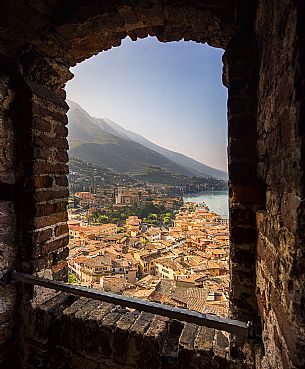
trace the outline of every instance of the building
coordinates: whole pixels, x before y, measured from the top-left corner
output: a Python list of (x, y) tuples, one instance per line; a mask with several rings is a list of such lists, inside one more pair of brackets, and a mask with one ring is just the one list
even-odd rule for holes
[(80, 205), (86, 207), (86, 206), (90, 206), (94, 204), (95, 198), (95, 197), (92, 193), (88, 192), (76, 192), (74, 196), (80, 201)]
[(115, 198), (115, 203), (118, 205), (134, 205), (139, 203), (141, 199), (141, 196), (139, 192), (128, 189), (119, 188), (118, 191), (118, 192)]
[(159, 259), (155, 261), (155, 267), (156, 275), (161, 277), (162, 278), (174, 280), (177, 275), (186, 273), (185, 272), (185, 270), (182, 266), (182, 265), (175, 261), (170, 258), (159, 258)]

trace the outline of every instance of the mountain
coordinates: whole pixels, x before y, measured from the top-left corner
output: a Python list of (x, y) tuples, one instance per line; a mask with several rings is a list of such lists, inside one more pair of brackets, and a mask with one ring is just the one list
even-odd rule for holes
[(76, 103), (68, 101), (70, 108), (68, 115), (69, 143), (70, 147), (69, 154), (88, 162), (94, 163), (117, 172), (131, 174), (135, 174), (150, 166), (157, 166), (166, 171), (183, 175), (194, 176), (213, 177), (223, 179), (227, 179), (227, 173), (205, 165), (186, 156), (166, 149), (151, 142), (140, 135), (125, 129), (109, 119), (92, 117)]
[(107, 169), (92, 163), (82, 161), (81, 159), (69, 156), (69, 161), (69, 175), (68, 173), (70, 192), (83, 191), (89, 191), (97, 188), (101, 186), (101, 184), (105, 186), (126, 186), (133, 185), (138, 181), (126, 175), (115, 173)]
[(167, 184), (176, 187), (175, 191), (177, 194), (177, 189), (180, 193), (187, 193), (198, 192), (208, 190), (212, 191), (215, 190), (227, 190), (227, 180), (221, 180), (211, 177), (193, 176), (177, 175), (179, 174), (170, 173), (158, 167), (147, 167), (141, 172), (135, 175), (133, 175), (133, 179), (146, 183)]
[(208, 176), (214, 177), (220, 179), (228, 179), (228, 173), (224, 171), (211, 167), (202, 163), (183, 154), (169, 150), (158, 145), (148, 140), (144, 137), (138, 134), (131, 131), (125, 129), (109, 119), (103, 118), (106, 123), (120, 135), (123, 137), (127, 137), (132, 140), (139, 143), (148, 148), (157, 152), (166, 157), (170, 160), (183, 167), (187, 168), (191, 171), (193, 175), (206, 177)]

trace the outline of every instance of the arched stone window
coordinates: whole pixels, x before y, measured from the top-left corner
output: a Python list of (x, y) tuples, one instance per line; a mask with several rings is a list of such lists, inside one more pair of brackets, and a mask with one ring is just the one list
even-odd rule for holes
[[(304, 363), (304, 227), (304, 89), (305, 61), (302, 43), (304, 35), (304, 3), (286, 0), (240, 2), (235, 0), (221, 1), (146, 1), (52, 1), (12, 2), (4, 1), (1, 20), (0, 62), (0, 146), (3, 165), (0, 169), (0, 226), (2, 241), (0, 267), (2, 280), (0, 302), (1, 346), (6, 357), (11, 361), (17, 342), (21, 351), (25, 351), (24, 337), (33, 337), (35, 332), (27, 325), (31, 309), (28, 303), (32, 296), (35, 304), (50, 298), (46, 291), (19, 288), (6, 282), (12, 268), (57, 279), (65, 279), (68, 236), (66, 207), (67, 197), (67, 108), (63, 86), (72, 76), (68, 68), (97, 53), (118, 45), (128, 34), (132, 39), (155, 36), (162, 42), (186, 39), (225, 49), (223, 80), (228, 89), (228, 143), (230, 207), (231, 279), (230, 305), (232, 317), (260, 322), (259, 315), (264, 323), (263, 332), (266, 359), (272, 367), (303, 367)], [(25, 367), (35, 367), (35, 364), (23, 363)], [(12, 340), (13, 333), (19, 336), (19, 340)]]

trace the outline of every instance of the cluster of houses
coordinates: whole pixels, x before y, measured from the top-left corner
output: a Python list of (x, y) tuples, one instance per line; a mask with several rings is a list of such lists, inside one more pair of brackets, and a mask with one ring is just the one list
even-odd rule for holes
[(177, 209), (177, 203), (181, 204), (181, 196), (171, 196), (167, 194), (167, 187), (147, 185), (140, 187), (109, 187), (96, 189), (96, 193), (81, 191), (73, 193), (69, 200), (70, 208), (74, 208), (75, 199), (77, 202), (77, 207), (81, 208), (92, 207), (111, 206), (114, 210), (122, 207), (142, 204), (146, 202), (150, 202), (154, 205), (163, 205), (167, 209)]
[(105, 224), (97, 226), (86, 226), (76, 219), (69, 221), (69, 232), (70, 236), (69, 273), (74, 274), (78, 283), (85, 286), (104, 290), (149, 300), (187, 308), (202, 312), (226, 316), (228, 308), (229, 272), (229, 249), (228, 226), (220, 217), (205, 206), (192, 203), (185, 203), (176, 214), (173, 227), (166, 228), (160, 227), (144, 227), (141, 219), (136, 216), (130, 216), (127, 220), (123, 231), (118, 232), (117, 224)]

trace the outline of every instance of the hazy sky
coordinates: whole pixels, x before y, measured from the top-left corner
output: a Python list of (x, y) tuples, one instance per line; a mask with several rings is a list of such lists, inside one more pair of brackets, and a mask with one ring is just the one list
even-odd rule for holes
[(124, 39), (121, 46), (102, 53), (83, 62), (71, 69), (75, 76), (66, 86), (67, 98), (80, 104), (91, 116), (109, 118), (125, 128), (140, 134), (157, 144), (172, 150), (180, 152), (211, 166), (227, 170), (226, 152), (227, 148), (227, 130), (226, 107), (227, 91), (221, 81), (222, 64), (221, 59), (223, 50), (192, 42), (181, 42), (161, 43), (155, 38), (150, 37), (133, 43), (129, 38)]

